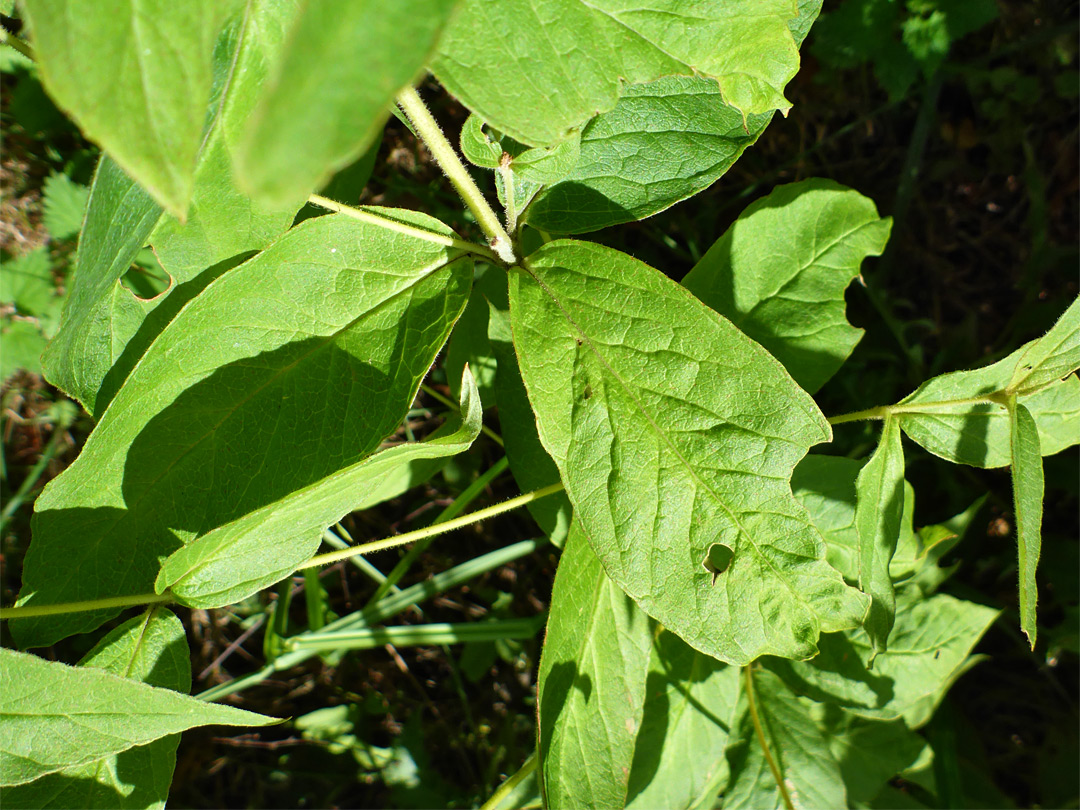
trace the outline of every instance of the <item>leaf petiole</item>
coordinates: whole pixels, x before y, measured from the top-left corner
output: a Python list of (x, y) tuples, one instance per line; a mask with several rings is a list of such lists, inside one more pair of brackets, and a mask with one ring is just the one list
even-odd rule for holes
[(400, 535), (371, 542), (347, 549), (318, 555), (299, 566), (298, 570), (329, 564), (361, 554), (366, 554), (448, 532), (512, 510), (562, 490), (564, 485), (560, 482), (454, 519)]
[(962, 399), (883, 406), (852, 412), (833, 417), (827, 419), (830, 425), (834, 425), (863, 420), (883, 420), (889, 416), (910, 413), (933, 413), (939, 409), (958, 406), (984, 404), (992, 404), (1005, 405), (1000, 391), (980, 396)]
[(161, 594), (151, 593), (117, 597), (36, 606), (32, 605), (0, 608), (0, 620), (7, 620), (39, 617), (117, 608), (123, 608), (158, 603), (174, 602), (172, 592), (166, 591)]

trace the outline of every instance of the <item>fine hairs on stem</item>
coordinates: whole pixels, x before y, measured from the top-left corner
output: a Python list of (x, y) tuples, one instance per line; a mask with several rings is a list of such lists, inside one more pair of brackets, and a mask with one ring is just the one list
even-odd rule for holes
[(510, 265), (516, 262), (511, 239), (446, 137), (415, 89), (410, 87), (400, 92), (397, 98), (398, 105), (412, 123), (416, 132), (431, 152), (436, 161), (472, 213), (483, 232), (489, 238), (491, 247), (500, 260)]

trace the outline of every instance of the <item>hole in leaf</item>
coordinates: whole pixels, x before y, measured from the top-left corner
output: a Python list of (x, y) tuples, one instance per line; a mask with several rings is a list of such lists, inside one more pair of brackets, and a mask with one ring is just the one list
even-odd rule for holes
[(734, 555), (734, 550), (723, 544), (715, 543), (710, 546), (706, 555), (702, 562), (702, 566), (712, 574), (712, 583), (715, 584), (717, 577), (726, 571)]

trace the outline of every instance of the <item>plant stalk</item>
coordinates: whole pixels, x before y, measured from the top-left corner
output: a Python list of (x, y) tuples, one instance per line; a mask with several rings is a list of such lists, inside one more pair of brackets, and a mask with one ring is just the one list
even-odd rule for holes
[(360, 221), (426, 241), (458, 249), (482, 256), (491, 261), (496, 261), (497, 257), (487, 246), (433, 232), (358, 208), (343, 204), (319, 195), (311, 195), (308, 199), (309, 203), (350, 217)]
[(912, 403), (907, 405), (899, 404), (887, 406), (880, 406), (827, 418), (829, 424), (834, 425), (863, 420), (882, 420), (892, 415), (924, 413), (933, 413), (940, 408), (968, 405), (987, 404), (995, 404), (1005, 406), (1006, 402), (1000, 393), (990, 393), (981, 396), (962, 399), (932, 402)]
[(771, 752), (764, 734), (764, 729), (757, 708), (751, 665), (747, 665), (743, 668), (745, 684), (745, 689), (748, 701), (748, 705), (756, 736), (780, 793), (782, 801), (786, 810), (794, 810), (794, 806), (790, 795), (784, 782), (782, 774)]
[(415, 130), (431, 152), (436, 161), (474, 216), (481, 229), (489, 239), (492, 248), (501, 261), (509, 265), (516, 262), (511, 241), (495, 213), (476, 184), (415, 89), (410, 86), (398, 94), (397, 103), (413, 124)]
[(37, 61), (32, 47), (28, 43), (0, 26), (0, 42), (9, 46), (24, 56), (32, 61)]
[(23, 606), (0, 608), (0, 620), (8, 620), (39, 617), (117, 608), (123, 608), (150, 604), (171, 602), (175, 599), (170, 591), (160, 594), (144, 594), (35, 606)]
[(330, 552), (315, 556), (297, 568), (299, 570), (328, 564), (359, 555), (394, 547), (451, 531), (512, 510), (549, 495), (562, 490), (563, 486), (560, 482), (469, 514), (457, 518), (400, 535), (375, 541), (340, 551)]
[(502, 800), (527, 778), (536, 771), (538, 760), (535, 750), (526, 760), (518, 771), (504, 781), (486, 802), (481, 806), (480, 810), (493, 810), (498, 807)]

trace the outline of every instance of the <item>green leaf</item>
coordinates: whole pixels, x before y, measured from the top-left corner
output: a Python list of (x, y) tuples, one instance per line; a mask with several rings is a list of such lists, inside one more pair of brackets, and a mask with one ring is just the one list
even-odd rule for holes
[(747, 116), (791, 107), (782, 90), (798, 69), (799, 55), (788, 22), (797, 15), (793, 0), (735, 0), (703, 10), (668, 0), (628, 3), (621, 0), (503, 0), (497, 3), (465, 0), (443, 35), (432, 68), (442, 84), (459, 100), (497, 129), (528, 145), (550, 145), (562, 140), (590, 118), (615, 107), (623, 83), (642, 84), (669, 75), (700, 76), (718, 81), (723, 101)]
[[(24, 785), (4, 789), (4, 807), (9, 808), (73, 808), (163, 808), (170, 788), (180, 736), (174, 734), (93, 762), (61, 770)], [(84, 657), (79, 666), (96, 668), (117, 676), (184, 693), (191, 689), (191, 666), (185, 631), (180, 619), (163, 607), (154, 607), (114, 629)]]
[(1007, 389), (1009, 394), (1028, 394), (1066, 377), (1080, 368), (1080, 297), (1078, 297), (1045, 336), (1029, 344), (1017, 363)]
[[(458, 248), (336, 214), (305, 221), (256, 257), (215, 279), (168, 324), (138, 363), (73, 464), (49, 485), (36, 502), (32, 542), (26, 558), (21, 603), (41, 604), (150, 592), (161, 560), (198, 537), (365, 459), (398, 424), (465, 303), (472, 274), (471, 262)], [(22, 645), (38, 645), (98, 626), (110, 613), (96, 612), (11, 622), (11, 630)], [(452, 231), (428, 216), (397, 213), (398, 221), (445, 241)]]
[(729, 773), (724, 755), (739, 696), (739, 669), (722, 663), (693, 649), (673, 633), (663, 631), (654, 637), (646, 686), (643, 719), (636, 740), (626, 805), (631, 810), (651, 810), (655, 808), (688, 808), (703, 803), (711, 804)]
[(863, 628), (821, 637), (819, 656), (805, 663), (771, 658), (767, 663), (796, 693), (820, 702), (834, 703), (855, 714), (869, 718), (887, 720), (904, 718), (909, 728), (916, 729), (927, 722), (951, 684), (978, 659), (969, 656), (971, 650), (999, 614), (993, 609), (942, 594), (925, 599), (919, 593), (901, 592), (897, 598), (896, 618), (887, 652), (877, 655), (873, 671), (868, 670), (868, 663), (873, 653), (873, 644)]
[(771, 352), (806, 390), (814, 393), (839, 369), (861, 338), (863, 330), (852, 327), (846, 320), (844, 292), (865, 258), (882, 254), (891, 230), (891, 218), (880, 219), (873, 201), (853, 190), (827, 180), (813, 179), (782, 186), (748, 207), (682, 281), (689, 290)]
[[(733, 733), (733, 742), (727, 753), (731, 770), (731, 781), (723, 797), (724, 809), (780, 810), (789, 804), (783, 800), (786, 793), (792, 806), (803, 808), (847, 808), (846, 792), (839, 765), (831, 752), (828, 741), (811, 716), (812, 704), (795, 696), (773, 672), (759, 671), (745, 673), (745, 682), (752, 682), (753, 694), (749, 696), (744, 688), (740, 702), (743, 709), (738, 727)], [(754, 726), (752, 713), (755, 709), (760, 719), (764, 739), (783, 784), (781, 788), (769, 764)], [(754, 700), (753, 708), (748, 705), (748, 696)]]
[(536, 228), (556, 233), (578, 234), (651, 216), (699, 192), (715, 182), (761, 134), (772, 118), (772, 111), (746, 116), (722, 100), (722, 90), (713, 79), (670, 75), (652, 83), (626, 86), (614, 108), (589, 120), (581, 134), (580, 155), (571, 171), (536, 196), (523, 219)]
[(238, 4), (237, 0), (194, 0), (177, 4), (166, 0), (119, 0), (105, 13), (89, 14), (76, 0), (37, 0), (22, 7), (31, 29), (39, 73), (46, 89), (60, 107), (70, 114), (85, 134), (113, 156), (162, 205), (181, 218), (185, 215), (191, 195), (195, 168), (212, 84), (211, 59), (215, 42), (225, 20)]
[(46, 339), (38, 325), (32, 322), (21, 320), (17, 321), (3, 315), (0, 319), (0, 340), (4, 349), (0, 354), (0, 381), (4, 381), (19, 369), (24, 369), (31, 372), (40, 372), (41, 367), (39, 358), (46, 346)]
[(839, 765), (850, 806), (857, 807), (873, 800), (892, 779), (914, 764), (929, 751), (924, 739), (907, 728), (902, 720), (886, 722), (856, 717), (830, 704), (813, 704), (811, 714)]
[(281, 53), (267, 73), (252, 113), (248, 133), (241, 139), (237, 156), (241, 180), (258, 199), (277, 204), (305, 197), (364, 152), (382, 128), (395, 94), (419, 75), (454, 4), (452, 0), (398, 0), (389, 4), (375, 0), (311, 0), (301, 5), (285, 37)]
[(890, 564), (902, 532), (905, 500), (904, 459), (899, 426), (895, 417), (887, 417), (878, 447), (860, 472), (856, 483), (857, 501), (855, 517), (859, 546), (859, 586), (872, 600), (864, 625), (874, 648), (868, 663), (872, 666), (875, 656), (885, 651), (895, 615), (895, 594), (890, 573)]
[[(827, 561), (849, 581), (855, 582), (859, 580), (860, 560), (859, 532), (856, 523), (856, 480), (863, 465), (862, 461), (841, 457), (810, 454), (797, 465), (791, 479), (793, 493), (807, 510), (812, 520), (825, 539), (827, 546)], [(914, 508), (914, 492), (910, 484), (905, 484), (898, 548), (914, 548), (918, 541), (912, 524)], [(910, 575), (910, 569), (905, 572), (889, 567), (894, 580), (899, 576)]]
[(459, 144), (463, 154), (469, 162), (482, 168), (495, 169), (499, 167), (504, 150), (498, 141), (485, 132), (483, 120), (475, 114), (471, 114), (463, 125), (459, 138)]
[[(865, 599), (825, 562), (824, 541), (790, 491), (790, 472), (811, 445), (830, 439), (830, 429), (813, 402), (763, 349), (659, 272), (609, 247), (565, 240), (547, 243), (510, 274), (510, 300), (515, 344), (544, 447), (553, 458), (582, 527), (611, 577), (648, 613), (697, 649), (731, 663), (744, 663), (766, 653), (805, 658), (814, 655), (818, 633), (857, 625), (865, 612)], [(716, 544), (733, 553), (727, 570), (718, 573), (704, 566)]]
[(482, 402), (485, 408), (495, 404), (495, 391), (496, 362), (488, 336), (488, 303), (484, 292), (500, 284), (505, 289), (505, 276), (503, 270), (486, 264), (479, 264), (469, 302), (455, 326), (447, 345), (443, 361), (443, 367), (453, 395), (461, 395), (458, 383), (462, 378), (462, 371), (467, 363), (475, 378)]
[(143, 317), (133, 298), (118, 282), (147, 240), (162, 213), (160, 206), (113, 161), (106, 155), (100, 160), (91, 187), (86, 218), (80, 238), (74, 275), (68, 282), (69, 289), (58, 331), (41, 359), (48, 380), (81, 403), (94, 416), (95, 400), (103, 379)]
[(192, 607), (213, 608), (235, 603), (285, 577), (313, 555), (318, 548), (323, 530), (355, 509), (359, 495), (379, 486), (381, 480), (418, 460), (440, 458), (465, 452), (479, 434), (483, 414), (474, 379), (466, 366), (461, 385), (461, 423), (457, 430), (425, 442), (406, 443), (381, 451), (206, 534), (173, 553), (163, 565), (154, 585), (158, 594), (169, 588), (182, 604)]
[(189, 728), (206, 725), (262, 726), (272, 724), (276, 719), (226, 706), (206, 703), (167, 689), (153, 687), (91, 667), (72, 667), (8, 649), (0, 649), (0, 784), (6, 786), (22, 784), (69, 767), (84, 765)]
[[(521, 491), (530, 492), (560, 481), (558, 469), (540, 441), (535, 419), (521, 375), (513, 342), (509, 306), (506, 287), (498, 288), (490, 287), (485, 290), (489, 308), (488, 337), (497, 362), (495, 385), (496, 398), (501, 423), (514, 426), (512, 430), (504, 431), (505, 452), (513, 476)], [(543, 532), (560, 548), (565, 542), (572, 518), (572, 507), (564, 491), (527, 504), (528, 510)]]
[(243, 11), (232, 19), (219, 38), (214, 54), (214, 88), (209, 106), (210, 116), (199, 155), (191, 203), (184, 222), (171, 215), (164, 216), (150, 238), (161, 264), (177, 281), (188, 281), (205, 268), (246, 251), (261, 249), (290, 227), (307, 194), (299, 193), (274, 205), (263, 205), (237, 188), (231, 151), (248, 124), (258, 91), (285, 44), (283, 40), (297, 14), (297, 4), (283, 0), (246, 3)]
[(0, 302), (11, 303), (20, 315), (42, 315), (48, 313), (59, 303), (56, 286), (51, 273), (51, 262), (48, 250), (44, 247), (40, 247), (13, 259), (6, 259), (0, 263)]
[(1033, 417), (1026, 407), (1011, 397), (1009, 404), (1011, 428), (1012, 476), (1018, 542), (1020, 610), (1022, 628), (1034, 650), (1037, 633), (1037, 603), (1038, 599), (1036, 573), (1041, 547), (1041, 528), (1044, 491), (1044, 478), (1038, 431)]
[[(944, 374), (927, 381), (893, 408), (900, 418), (901, 429), (913, 440), (932, 453), (950, 461), (986, 468), (1006, 466), (1011, 462), (1009, 413), (1001, 401), (989, 401), (990, 394), (1003, 394), (1034, 342), (1025, 345), (1002, 360), (981, 369)], [(1031, 413), (1038, 426), (1042, 453), (1051, 455), (1080, 442), (1080, 380), (1073, 374), (1058, 382), (1054, 382), (1032, 394), (1020, 394), (1020, 400)]]
[(89, 193), (88, 188), (72, 181), (66, 174), (57, 173), (49, 176), (45, 181), (43, 191), (43, 222), (52, 240), (65, 239), (79, 232), (83, 224)]
[(538, 748), (546, 808), (621, 807), (626, 804), (628, 780), (642, 718), (653, 633), (649, 617), (608, 577), (575, 520), (571, 527), (553, 586), (551, 607), (538, 679)]

